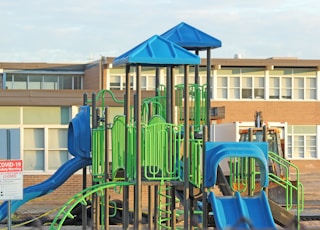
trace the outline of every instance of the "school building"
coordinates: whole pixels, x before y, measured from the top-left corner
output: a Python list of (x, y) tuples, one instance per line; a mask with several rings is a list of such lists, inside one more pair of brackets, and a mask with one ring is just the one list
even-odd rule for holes
[[(88, 97), (102, 89), (112, 90), (117, 98), (123, 99), (125, 91), (125, 67), (116, 67), (112, 65), (114, 57), (104, 57), (93, 62), (77, 64), (61, 63), (0, 63), (0, 159), (22, 159), (24, 172), (24, 187), (40, 183), (48, 178), (64, 163), (71, 158), (67, 148), (67, 133), (69, 121), (78, 113), (80, 107), (83, 103), (83, 94), (87, 93)], [(223, 116), (218, 120), (212, 120), (212, 123), (243, 122), (250, 122), (254, 120), (254, 113), (262, 110), (264, 122), (280, 122), (284, 124), (286, 145), (285, 154), (286, 158), (297, 164), (303, 174), (320, 166), (320, 97), (320, 60), (303, 60), (296, 58), (280, 58), (250, 59), (234, 58), (226, 59), (212, 58), (211, 63), (211, 107), (224, 108)], [(82, 175), (79, 171), (57, 190), (48, 195), (32, 200), (33, 204), (51, 203), (56, 204), (62, 204), (82, 189)], [(141, 74), (143, 97), (150, 97), (155, 95), (155, 67), (143, 67)], [(110, 123), (114, 115), (123, 113), (123, 109), (109, 97), (107, 103), (110, 108)], [(202, 59), (199, 68), (199, 84), (207, 84), (206, 59)], [(175, 84), (183, 84), (183, 69), (177, 68), (174, 72), (174, 78)], [(166, 68), (160, 68), (160, 84), (166, 84)], [(133, 69), (129, 86), (135, 89), (135, 71)], [(195, 67), (190, 66), (190, 83), (194, 83), (194, 77)], [(90, 183), (90, 169), (88, 169), (88, 183)]]

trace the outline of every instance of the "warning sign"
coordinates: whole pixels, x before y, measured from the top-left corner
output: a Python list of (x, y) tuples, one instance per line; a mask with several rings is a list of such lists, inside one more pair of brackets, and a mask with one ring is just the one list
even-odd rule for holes
[(23, 198), (23, 183), (22, 164), (22, 160), (0, 160), (0, 200), (22, 200)]

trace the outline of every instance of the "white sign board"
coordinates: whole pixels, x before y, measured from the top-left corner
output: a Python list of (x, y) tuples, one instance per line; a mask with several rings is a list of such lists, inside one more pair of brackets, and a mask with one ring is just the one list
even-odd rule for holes
[(0, 160), (0, 200), (22, 200), (23, 198), (23, 181), (22, 164), (22, 160)]

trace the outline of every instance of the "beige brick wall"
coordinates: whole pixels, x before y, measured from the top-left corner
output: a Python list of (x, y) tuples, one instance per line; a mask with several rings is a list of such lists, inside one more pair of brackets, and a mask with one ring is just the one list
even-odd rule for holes
[(225, 119), (221, 120), (222, 123), (228, 122), (241, 121), (254, 121), (254, 117), (255, 111), (262, 111), (263, 120), (266, 122), (288, 122), (288, 125), (311, 125), (320, 124), (320, 102), (292, 102), (294, 101), (286, 102), (281, 102), (277, 101), (273, 102), (267, 101), (252, 101), (248, 102), (242, 101), (212, 101), (211, 106), (216, 107), (225, 106)]

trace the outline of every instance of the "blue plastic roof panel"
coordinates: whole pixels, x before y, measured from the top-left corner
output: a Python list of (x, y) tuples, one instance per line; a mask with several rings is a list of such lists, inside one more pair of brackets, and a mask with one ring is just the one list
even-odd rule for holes
[(181, 22), (181, 23), (165, 32), (161, 36), (173, 42), (186, 49), (191, 50), (200, 50), (210, 48), (218, 48), (222, 46), (221, 41), (195, 28), (183, 22)]
[(196, 55), (183, 48), (175, 43), (168, 40), (158, 35), (155, 35), (128, 51), (118, 57), (114, 59), (113, 64), (115, 66), (130, 64), (153, 65), (182, 65), (187, 64), (196, 65), (200, 64), (200, 58)]

